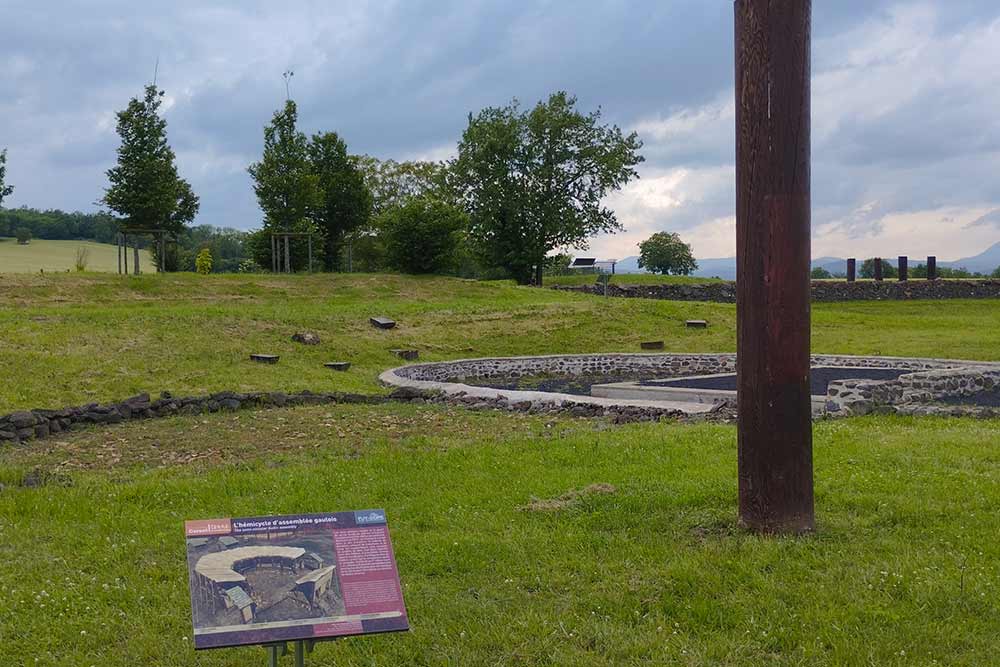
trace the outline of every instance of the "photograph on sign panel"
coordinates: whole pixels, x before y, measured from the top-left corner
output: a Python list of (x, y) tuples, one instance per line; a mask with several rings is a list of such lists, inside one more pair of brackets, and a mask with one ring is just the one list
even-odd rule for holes
[(336, 575), (336, 557), (330, 532), (289, 532), (263, 535), (197, 537), (186, 539), (195, 630), (234, 631), (252, 626), (256, 628), (276, 627), (340, 616), (344, 613), (344, 603)]

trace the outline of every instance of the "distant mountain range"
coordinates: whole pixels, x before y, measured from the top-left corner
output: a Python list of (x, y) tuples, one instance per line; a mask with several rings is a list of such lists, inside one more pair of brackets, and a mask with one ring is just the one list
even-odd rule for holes
[[(1000, 266), (1000, 241), (978, 255), (953, 261), (943, 261), (939, 259), (937, 263), (939, 267), (956, 268), (964, 268), (970, 271), (988, 274)], [(736, 276), (736, 257), (727, 258), (706, 258), (697, 260), (699, 267), (692, 275), (700, 277), (716, 277), (728, 280), (734, 280)], [(835, 257), (821, 257), (812, 259), (811, 268), (821, 267), (832, 273), (846, 273), (846, 259)], [(615, 269), (617, 273), (627, 274), (632, 273), (645, 273), (638, 267), (638, 256), (631, 256), (617, 262)], [(926, 257), (910, 257), (910, 267), (926, 262)], [(897, 262), (895, 257), (883, 258), (895, 267)], [(859, 260), (865, 259), (858, 256)]]

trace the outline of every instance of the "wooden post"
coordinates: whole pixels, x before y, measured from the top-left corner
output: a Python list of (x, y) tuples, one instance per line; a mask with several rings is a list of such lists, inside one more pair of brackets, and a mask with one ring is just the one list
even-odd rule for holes
[(811, 0), (735, 0), (736, 74), (737, 332), (739, 507), (742, 524), (757, 532), (800, 533), (814, 529), (810, 372), (810, 166), (810, 76)]
[(125, 275), (129, 275), (129, 267), (128, 250), (127, 235), (123, 231), (122, 236), (122, 240), (124, 260), (124, 267)]
[(897, 265), (898, 271), (898, 281), (908, 281), (908, 260), (907, 256), (898, 256), (898, 261)]
[(121, 233), (116, 234), (116, 242), (118, 265), (118, 274), (120, 275), (122, 272), (122, 258), (121, 237)]
[(848, 282), (856, 282), (856, 258), (848, 258), (847, 261), (847, 270), (846, 277)]
[(879, 282), (883, 281), (883, 273), (882, 258), (876, 256), (874, 259), (873, 273), (874, 271), (874, 280)]
[(140, 274), (139, 251), (138, 244), (138, 240), (133, 240), (133, 250), (134, 266), (133, 268), (135, 276)]
[(927, 256), (927, 280), (937, 280), (936, 256)]
[(287, 233), (284, 237), (284, 241), (285, 273), (291, 273), (290, 250), (290, 239)]
[(311, 233), (308, 237), (308, 273), (312, 273), (313, 269), (313, 253), (312, 238)]

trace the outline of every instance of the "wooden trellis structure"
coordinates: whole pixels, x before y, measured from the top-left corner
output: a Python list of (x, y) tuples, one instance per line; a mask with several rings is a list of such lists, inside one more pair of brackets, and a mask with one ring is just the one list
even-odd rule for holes
[[(161, 273), (165, 271), (165, 255), (167, 230), (159, 229), (121, 228), (116, 238), (116, 242), (118, 253), (118, 274), (130, 274), (129, 261), (129, 236), (153, 235), (157, 250), (156, 256), (157, 264), (157, 271)], [(132, 273), (136, 275), (140, 274), (139, 245), (133, 241), (133, 262)]]
[(282, 232), (271, 232), (271, 254), (272, 264), (271, 271), (276, 272), (292, 273), (291, 254), (291, 238), (308, 238), (308, 271), (312, 273), (313, 265), (313, 232)]

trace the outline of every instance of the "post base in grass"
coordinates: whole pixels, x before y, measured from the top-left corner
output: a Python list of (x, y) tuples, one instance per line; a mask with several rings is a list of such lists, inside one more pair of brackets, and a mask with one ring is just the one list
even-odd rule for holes
[(273, 364), (277, 363), (279, 359), (279, 355), (261, 354), (251, 354), (249, 358), (253, 361), (261, 363)]

